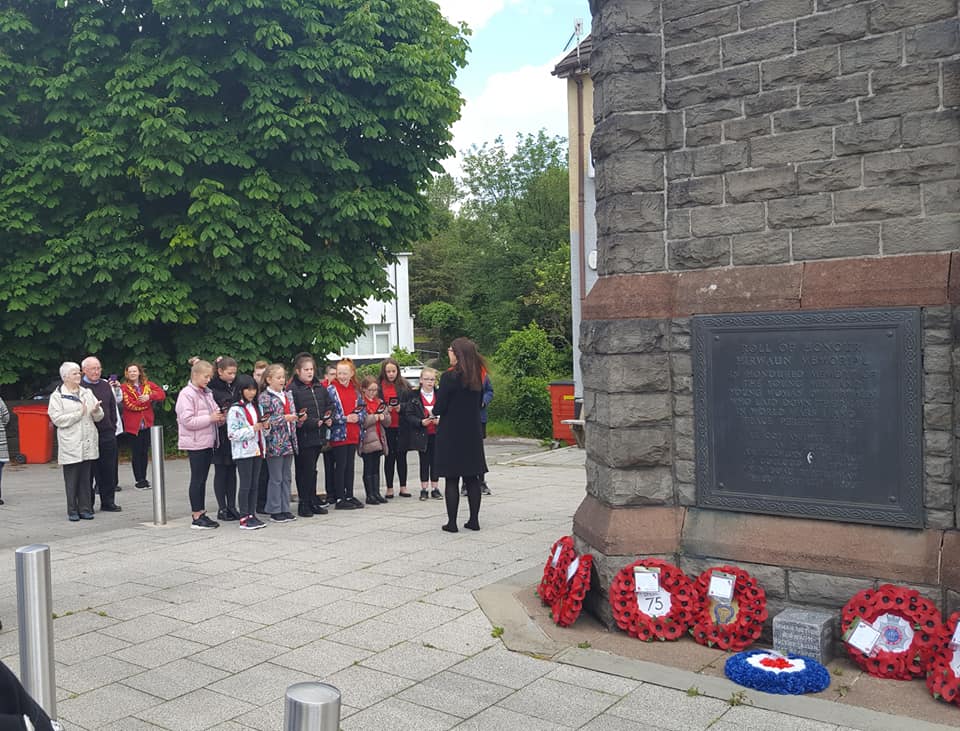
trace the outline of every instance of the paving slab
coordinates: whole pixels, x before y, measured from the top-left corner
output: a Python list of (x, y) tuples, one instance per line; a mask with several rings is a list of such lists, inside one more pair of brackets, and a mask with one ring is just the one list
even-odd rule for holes
[[(64, 520), (61, 470), (44, 464), (5, 468), (0, 546), (12, 559), (0, 562), (0, 656), (16, 673), (19, 669), (13, 548), (40, 540), (51, 546), (58, 707), (70, 731), (210, 730), (281, 729), (284, 691), (293, 682), (321, 679), (341, 688), (343, 729), (485, 729), (530, 731), (579, 727), (596, 731), (648, 731), (653, 728), (767, 728), (825, 731), (833, 723), (848, 729), (915, 731), (947, 727), (850, 704), (882, 701), (887, 684), (861, 683), (860, 674), (837, 667), (849, 689), (841, 704), (833, 697), (788, 699), (748, 694), (750, 705), (733, 707), (727, 702), (737, 687), (720, 676), (723, 654), (693, 644), (637, 643), (584, 617), (574, 628), (556, 628), (533, 593), (550, 543), (570, 531), (572, 517), (584, 496), (584, 453), (578, 449), (545, 451), (534, 442), (489, 440), (487, 452), (493, 496), (483, 498), (480, 533), (443, 534), (444, 508), (441, 501), (402, 500), (247, 532), (225, 523), (217, 532), (190, 530), (185, 460), (167, 461), (168, 525), (153, 527), (151, 491), (123, 490), (120, 499), (125, 511), (76, 526)], [(931, 701), (914, 682), (909, 695), (911, 713), (927, 718)], [(946, 721), (956, 727), (956, 710), (940, 703)], [(697, 698), (684, 692), (696, 683)]]

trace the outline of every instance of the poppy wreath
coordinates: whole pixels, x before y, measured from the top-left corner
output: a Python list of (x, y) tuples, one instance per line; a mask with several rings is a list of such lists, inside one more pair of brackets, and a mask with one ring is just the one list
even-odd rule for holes
[[(649, 558), (639, 560), (623, 568), (614, 578), (609, 591), (609, 599), (616, 624), (631, 636), (645, 641), (660, 640), (677, 640), (685, 633), (699, 610), (698, 598), (691, 579), (679, 568), (661, 560)], [(658, 596), (661, 615), (644, 612), (638, 602), (634, 577), (634, 567), (660, 568), (659, 579), (661, 592)], [(669, 607), (666, 601), (665, 593), (669, 596)]]
[(564, 575), (565, 582), (563, 589), (553, 602), (551, 608), (553, 620), (558, 626), (565, 627), (574, 623), (580, 615), (584, 598), (590, 586), (592, 564), (593, 556), (585, 553), (569, 565), (577, 564), (573, 574), (568, 581)]
[(946, 622), (943, 637), (945, 641), (942, 647), (932, 657), (926, 679), (927, 686), (934, 698), (960, 705), (960, 648), (954, 648), (950, 646), (949, 639), (953, 637), (960, 619), (960, 611), (953, 613)]
[[(748, 572), (733, 566), (721, 566), (708, 568), (694, 581), (694, 588), (698, 595), (699, 614), (694, 618), (691, 633), (695, 641), (700, 644), (736, 652), (742, 651), (758, 639), (768, 615), (765, 591)], [(707, 596), (711, 577), (715, 571), (736, 576), (733, 596), (728, 604)]]
[(791, 654), (784, 655), (766, 650), (750, 650), (733, 655), (725, 661), (724, 672), (729, 679), (741, 685), (768, 693), (783, 694), (802, 694), (821, 691), (830, 686), (830, 674), (824, 666), (810, 657)]
[(914, 590), (885, 583), (876, 589), (866, 589), (853, 596), (842, 610), (842, 632), (845, 633), (857, 618), (870, 623), (880, 632), (880, 639), (870, 656), (847, 643), (848, 654), (855, 663), (869, 674), (878, 677), (905, 680), (924, 676), (934, 655), (945, 643), (941, 614), (935, 605)]
[(576, 556), (573, 536), (564, 536), (556, 541), (551, 548), (537, 592), (543, 603), (551, 606), (565, 588), (566, 582), (566, 571)]

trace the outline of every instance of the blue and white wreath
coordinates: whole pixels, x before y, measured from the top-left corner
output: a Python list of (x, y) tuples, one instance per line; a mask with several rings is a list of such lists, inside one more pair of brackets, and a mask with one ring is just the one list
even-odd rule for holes
[(768, 650), (749, 650), (734, 655), (725, 662), (725, 674), (731, 680), (740, 685), (772, 694), (802, 694), (822, 691), (830, 685), (830, 674), (824, 666), (810, 657), (791, 654), (784, 655)]

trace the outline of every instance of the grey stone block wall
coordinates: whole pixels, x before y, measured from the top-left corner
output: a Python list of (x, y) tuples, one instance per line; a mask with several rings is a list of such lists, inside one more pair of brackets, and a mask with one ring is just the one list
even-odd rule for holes
[[(593, 152), (597, 164), (600, 274), (795, 262), (817, 259), (955, 250), (960, 246), (960, 210), (957, 181), (960, 176), (960, 36), (956, 0), (746, 0), (592, 0), (594, 47), (591, 69), (596, 90)], [(644, 232), (642, 250), (628, 255), (625, 232)]]

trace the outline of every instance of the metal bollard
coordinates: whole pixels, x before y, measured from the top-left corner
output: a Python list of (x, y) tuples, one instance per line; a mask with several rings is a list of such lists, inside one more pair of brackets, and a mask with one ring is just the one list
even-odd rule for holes
[(163, 427), (158, 425), (150, 428), (153, 487), (153, 501), (154, 525), (161, 526), (166, 524), (165, 491), (164, 450)]
[(51, 718), (56, 718), (56, 697), (52, 611), (52, 596), (49, 545), (35, 544), (16, 549), (15, 555), (17, 586), (17, 608), (19, 631), (19, 656), (21, 681), (26, 690)]
[(290, 686), (286, 689), (283, 731), (338, 731), (340, 723), (341, 693), (335, 686), (319, 682), (301, 682)]

